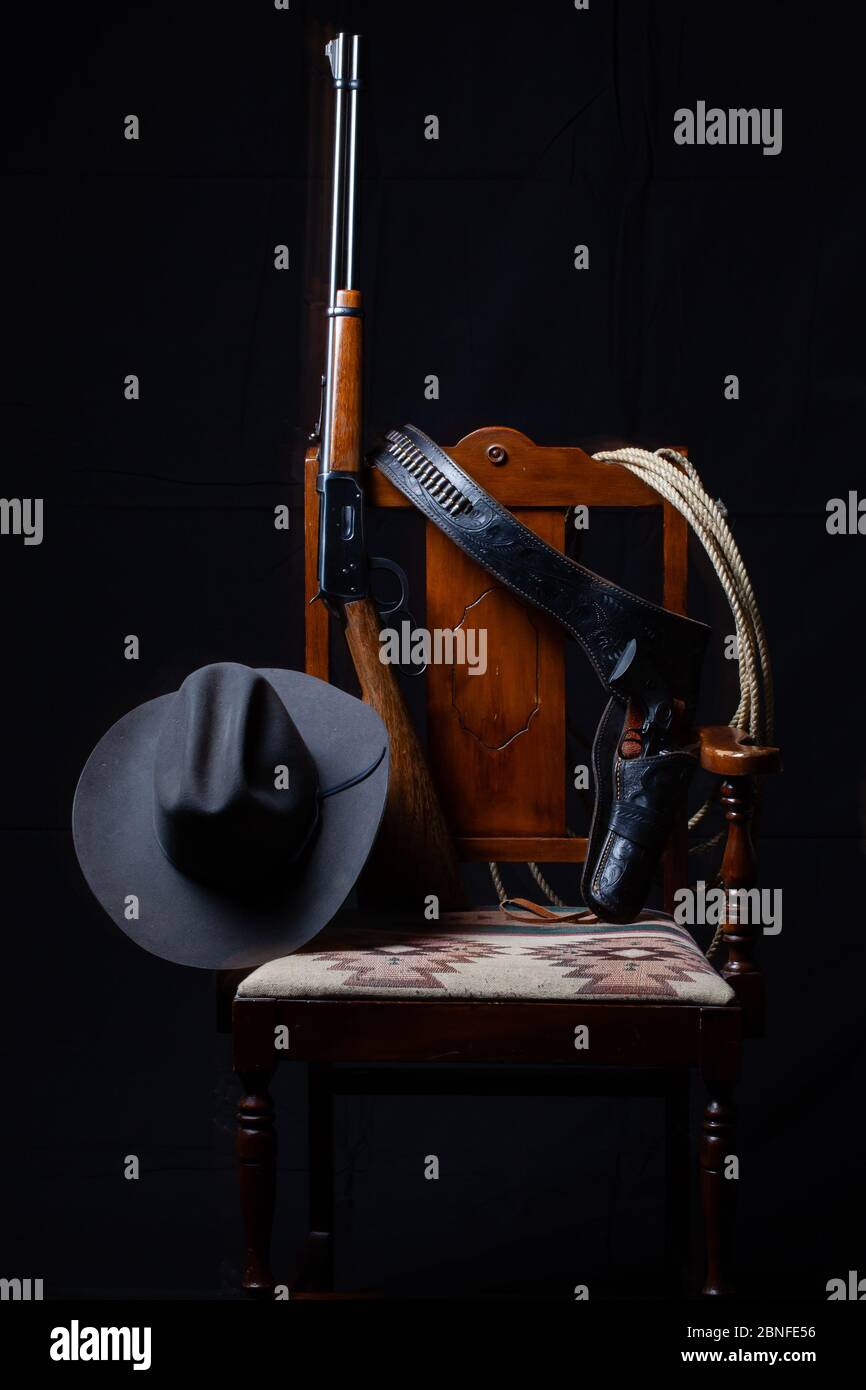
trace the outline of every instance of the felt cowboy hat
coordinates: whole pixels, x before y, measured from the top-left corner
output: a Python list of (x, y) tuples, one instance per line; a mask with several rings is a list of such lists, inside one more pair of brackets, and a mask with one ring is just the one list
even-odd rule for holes
[(388, 781), (388, 737), (381, 719), (361, 701), (317, 679), (290, 670), (257, 670), (224, 662), (192, 672), (177, 691), (149, 701), (122, 717), (100, 740), (81, 773), (73, 806), (73, 838), (87, 884), (110, 917), (140, 946), (173, 962), (207, 968), (253, 967), (303, 945), (331, 920), (349, 895), (371, 849), (383, 813)]

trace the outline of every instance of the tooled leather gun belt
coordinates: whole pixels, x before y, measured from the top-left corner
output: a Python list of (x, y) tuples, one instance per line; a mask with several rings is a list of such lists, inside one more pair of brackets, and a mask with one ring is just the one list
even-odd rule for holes
[(452, 458), (414, 425), (391, 431), (370, 461), (460, 548), (515, 595), (553, 616), (581, 646), (610, 697), (593, 742), (595, 804), (582, 883), (584, 903), (604, 921), (631, 921), (644, 905), (655, 868), (697, 762), (695, 744), (682, 743), (693, 717), (701, 665), (711, 630), (703, 624), (673, 613), (611, 583), (546, 544), (478, 485)]

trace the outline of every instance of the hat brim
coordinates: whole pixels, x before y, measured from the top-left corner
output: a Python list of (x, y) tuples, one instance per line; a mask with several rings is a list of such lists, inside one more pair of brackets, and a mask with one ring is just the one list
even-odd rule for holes
[[(83, 874), (100, 905), (131, 939), (150, 952), (177, 963), (211, 969), (252, 968), (306, 944), (334, 917), (350, 893), (373, 845), (385, 806), (389, 767), (387, 731), (379, 716), (361, 701), (317, 679), (294, 671), (266, 669), (260, 671), (283, 700), (317, 765), (321, 788), (325, 791), (365, 771), (385, 749), (380, 765), (359, 783), (321, 801), (321, 825), (299, 875), (287, 875), (286, 886), (267, 886), (268, 894), (256, 903), (195, 881), (177, 870), (160, 848), (153, 825), (153, 767), (156, 742), (169, 694), (149, 701), (122, 717), (101, 739), (82, 770), (73, 804), (73, 839)], [(138, 899), (132, 919), (125, 916), (129, 898)]]

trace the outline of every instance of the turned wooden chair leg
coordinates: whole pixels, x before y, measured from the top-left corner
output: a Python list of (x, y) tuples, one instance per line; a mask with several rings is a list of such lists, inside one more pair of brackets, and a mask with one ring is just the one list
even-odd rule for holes
[(277, 1142), (274, 1121), (274, 1107), (267, 1087), (274, 1071), (270, 1068), (239, 1072), (243, 1092), (237, 1112), (237, 1152), (245, 1246), (242, 1285), (250, 1294), (271, 1295), (275, 1286), (270, 1266), (270, 1249), (275, 1195)]
[(763, 978), (754, 957), (760, 927), (741, 911), (739, 894), (755, 887), (757, 883), (757, 865), (751, 834), (751, 824), (754, 806), (752, 779), (744, 776), (727, 778), (721, 786), (721, 800), (728, 826), (727, 840), (721, 867), (721, 877), (726, 897), (726, 909), (723, 927), (726, 956), (720, 972), (734, 990), (743, 1010), (748, 1036), (762, 1036), (764, 1020)]
[(703, 1296), (724, 1296), (733, 1293), (730, 1273), (733, 1237), (734, 1201), (737, 1179), (725, 1174), (727, 1160), (734, 1155), (734, 1111), (732, 1082), (707, 1082), (708, 1094), (704, 1111), (699, 1156), (700, 1174), (706, 1245), (706, 1279), (702, 1290)]

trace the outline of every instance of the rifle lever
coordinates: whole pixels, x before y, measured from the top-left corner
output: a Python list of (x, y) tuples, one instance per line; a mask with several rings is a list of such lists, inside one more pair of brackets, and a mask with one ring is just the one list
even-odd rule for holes
[[(370, 572), (383, 571), (393, 574), (397, 579), (400, 591), (394, 600), (379, 599), (373, 592), (372, 597), (380, 618), (391, 620), (388, 625), (402, 632), (402, 625), (404, 621), (408, 622), (410, 633), (415, 631), (415, 620), (407, 605), (409, 585), (405, 572), (397, 562), (385, 557), (370, 557), (368, 562)], [(427, 662), (413, 664), (411, 660), (404, 664), (399, 662), (398, 668), (405, 676), (415, 677), (422, 675), (427, 669)]]

